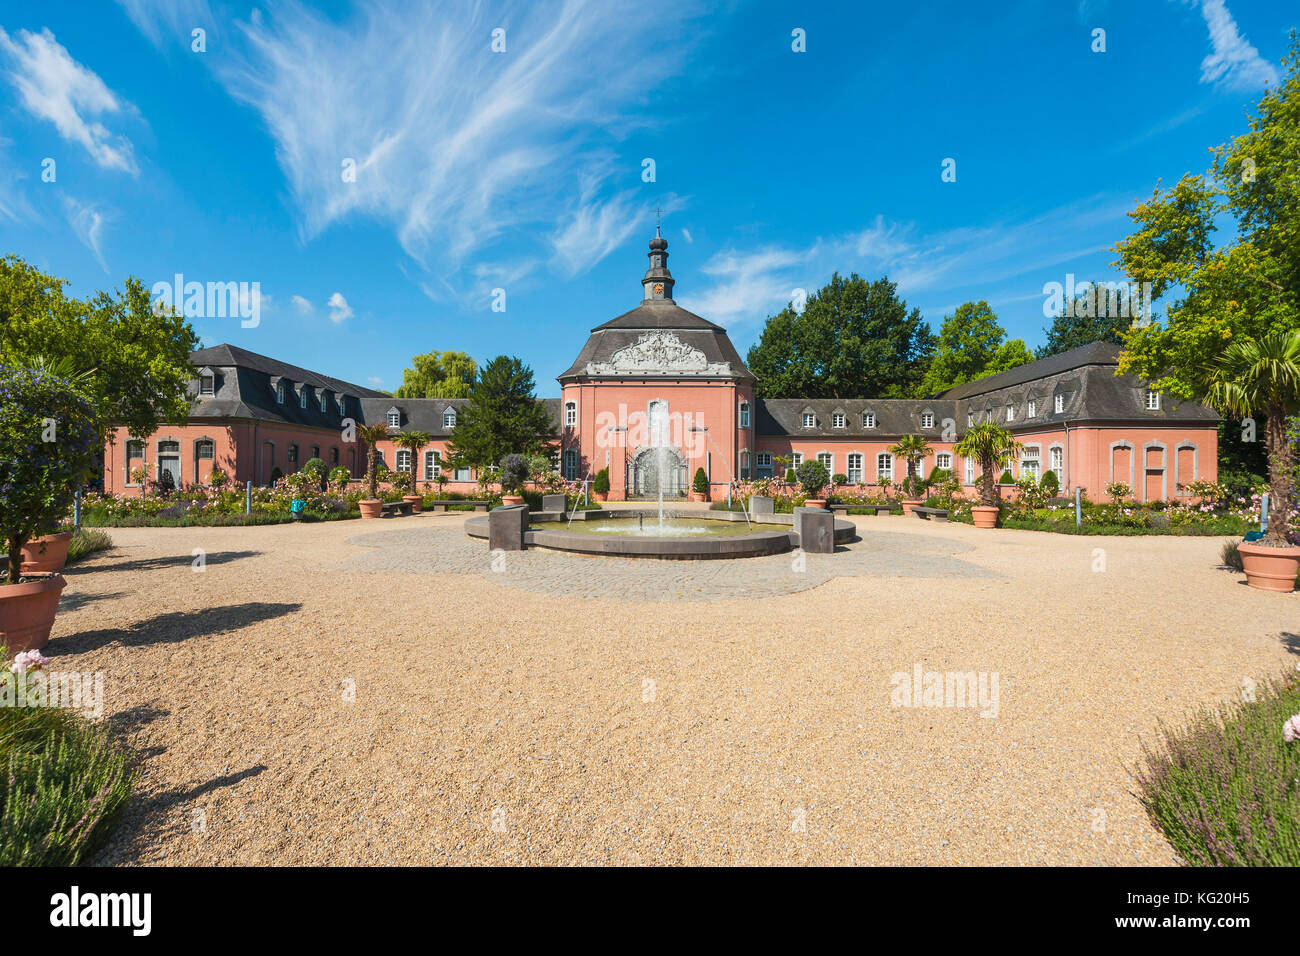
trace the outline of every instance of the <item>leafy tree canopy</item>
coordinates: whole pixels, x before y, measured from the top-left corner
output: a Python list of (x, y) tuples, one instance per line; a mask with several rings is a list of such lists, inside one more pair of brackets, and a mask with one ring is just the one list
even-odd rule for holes
[(790, 306), (768, 320), (758, 343), (748, 351), (747, 364), (758, 380), (758, 395), (765, 398), (907, 397), (915, 394), (933, 348), (934, 338), (917, 308), (909, 309), (896, 292), (896, 284), (883, 277), (871, 283), (855, 274), (845, 278), (836, 273), (828, 284), (810, 296), (801, 314)]
[(922, 395), (930, 395), (979, 378), (999, 373), (1032, 361), (1033, 355), (1021, 339), (1006, 340), (1006, 334), (986, 300), (963, 303), (943, 321), (932, 360), (919, 388)]
[(1063, 303), (1059, 313), (1053, 317), (1052, 325), (1044, 330), (1048, 341), (1036, 352), (1036, 358), (1040, 359), (1099, 341), (1122, 344), (1124, 335), (1132, 324), (1141, 306), (1137, 299), (1131, 296), (1126, 285), (1121, 283), (1116, 287), (1102, 279), (1085, 284), (1072, 303)]
[[(1284, 80), (1263, 96), (1245, 134), (1212, 149), (1214, 163), (1204, 175), (1186, 175), (1166, 192), (1157, 187), (1152, 197), (1129, 213), (1137, 229), (1116, 245), (1118, 267), (1136, 281), (1152, 283), (1153, 298), (1163, 306), (1163, 320), (1133, 326), (1125, 335), (1120, 373), (1133, 373), (1184, 399), (1205, 400), (1213, 384), (1212, 365), (1236, 340), (1255, 340), (1296, 327), (1300, 304), (1300, 42), (1293, 31)], [(1219, 225), (1233, 226), (1230, 241), (1215, 247), (1211, 239)]]
[(542, 449), (545, 438), (553, 436), (554, 424), (547, 409), (537, 401), (532, 370), (517, 358), (502, 355), (493, 359), (484, 367), (470, 390), (468, 404), (461, 409), (449, 451), (453, 461), (476, 467), (497, 464), (509, 453), (535, 453)]
[(108, 421), (125, 425), (134, 437), (145, 437), (164, 421), (185, 421), (190, 407), (188, 388), (195, 375), (187, 356), (198, 347), (198, 338), (183, 317), (170, 311), (156, 314), (147, 289), (137, 278), (129, 278), (120, 292), (101, 292), (85, 302), (64, 295), (64, 281), (44, 274), (15, 255), (0, 259), (0, 363), (27, 364), (41, 356), (84, 375), (86, 391)]
[(402, 385), (393, 393), (395, 398), (466, 398), (477, 373), (476, 361), (467, 353), (452, 350), (440, 352), (436, 350), (414, 356), (412, 360), (412, 368), (404, 369)]

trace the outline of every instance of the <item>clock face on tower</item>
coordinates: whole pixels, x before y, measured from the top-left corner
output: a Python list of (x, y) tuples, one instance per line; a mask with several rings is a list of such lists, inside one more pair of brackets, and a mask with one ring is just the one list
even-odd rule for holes
[(661, 295), (663, 292), (663, 283), (655, 283), (653, 287), (653, 292), (657, 295)]

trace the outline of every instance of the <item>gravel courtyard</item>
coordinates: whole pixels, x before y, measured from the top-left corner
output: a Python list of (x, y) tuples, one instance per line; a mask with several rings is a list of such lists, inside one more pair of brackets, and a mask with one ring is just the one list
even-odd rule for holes
[[(1219, 538), (1053, 536), (884, 517), (857, 518), (861, 539), (833, 556), (808, 555), (801, 571), (791, 556), (700, 563), (588, 558), (535, 551), (508, 555), (495, 570), (485, 544), (466, 539), (458, 515), (242, 528), (111, 529), (116, 548), (72, 568), (48, 654), (55, 670), (104, 671), (105, 716), (140, 752), (143, 780), (113, 843), (98, 857), (102, 864), (768, 864), (1175, 864), (1175, 858), (1134, 800), (1129, 770), (1160, 719), (1179, 722), (1198, 704), (1222, 701), (1300, 661), (1300, 598), (1248, 590), (1241, 576), (1216, 568)], [(893, 707), (893, 674), (972, 671), (996, 682), (996, 706)]]

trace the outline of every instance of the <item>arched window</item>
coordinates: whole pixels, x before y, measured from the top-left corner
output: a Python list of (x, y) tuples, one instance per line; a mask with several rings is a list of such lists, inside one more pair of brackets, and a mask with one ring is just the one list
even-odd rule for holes
[[(565, 405), (565, 412), (564, 423), (566, 427), (574, 427), (577, 423), (576, 403), (568, 401)], [(453, 416), (453, 425), (454, 423), (454, 414)]]
[(282, 382), (276, 384), (276, 396), (278, 404), (285, 404), (285, 384)]
[(863, 483), (863, 457), (861, 453), (850, 453), (847, 457), (847, 468), (846, 475), (850, 483), (859, 484)]
[(408, 449), (399, 449), (396, 454), (396, 466), (398, 471), (403, 472), (410, 472), (412, 469), (412, 452)]
[(305, 385), (300, 388), (298, 393), (299, 397), (299, 407), (306, 410), (308, 399), (307, 387)]
[(885, 480), (892, 480), (893, 476), (893, 456), (888, 453), (880, 453), (877, 457), (876, 477), (878, 482)]
[(750, 404), (747, 402), (741, 402), (739, 408), (739, 428), (750, 428)]
[(567, 449), (564, 453), (564, 478), (567, 480), (577, 480), (579, 463), (578, 453), (576, 449)]
[(320, 459), (320, 450), (319, 446), (312, 446), (311, 451), (311, 458), (316, 459)]
[(287, 447), (286, 457), (289, 464), (296, 464), (298, 460), (298, 445), (295, 443), (290, 443)]
[(834, 473), (834, 457), (832, 452), (821, 452), (817, 454), (817, 459), (823, 466), (826, 470), (828, 477)]
[(327, 413), (328, 409), (328, 396), (326, 392), (322, 391), (319, 398), (319, 409), (321, 413)]
[(335, 446), (331, 448), (330, 464), (333, 466), (337, 466), (340, 461), (339, 447)]
[(424, 454), (424, 463), (425, 479), (430, 480), (437, 479), (441, 473), (441, 463), (440, 452), (436, 450), (426, 450)]
[(739, 469), (739, 476), (741, 480), (748, 480), (750, 476), (750, 453), (747, 449), (740, 452)]

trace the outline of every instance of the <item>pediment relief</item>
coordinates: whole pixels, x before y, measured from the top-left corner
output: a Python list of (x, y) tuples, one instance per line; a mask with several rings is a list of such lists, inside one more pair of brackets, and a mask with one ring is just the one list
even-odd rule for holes
[(704, 352), (682, 341), (677, 335), (667, 331), (652, 331), (641, 334), (636, 342), (615, 351), (608, 362), (588, 362), (587, 375), (629, 374), (730, 375), (729, 362), (709, 362)]

